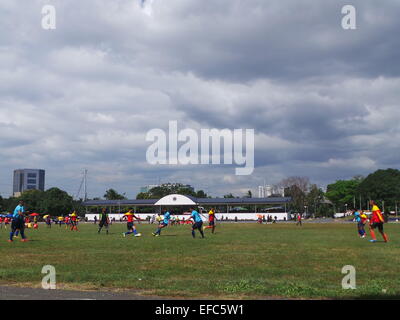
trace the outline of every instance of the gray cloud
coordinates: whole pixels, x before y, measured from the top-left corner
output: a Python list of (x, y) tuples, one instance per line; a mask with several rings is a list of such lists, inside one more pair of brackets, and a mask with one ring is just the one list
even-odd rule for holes
[[(113, 187), (133, 198), (141, 185), (177, 180), (194, 185), (216, 195), (253, 189), (264, 180), (273, 183), (289, 175), (307, 175), (321, 186), (336, 179), (370, 172), (381, 167), (398, 167), (400, 71), (398, 63), (400, 44), (398, 35), (400, 6), (396, 0), (382, 2), (354, 0), (357, 9), (358, 30), (346, 31), (341, 28), (341, 7), (348, 2), (332, 0), (319, 3), (310, 0), (296, 1), (232, 0), (210, 1), (184, 0), (153, 0), (151, 11), (144, 12), (139, 0), (33, 1), (1, 0), (0, 10), (0, 191), (4, 196), (11, 193), (12, 170), (18, 167), (38, 167), (46, 169), (48, 186), (59, 186), (75, 194), (80, 182), (82, 168), (89, 168), (90, 196), (101, 196), (106, 188)], [(147, 131), (154, 128), (167, 128), (169, 120), (178, 120), (180, 128), (254, 128), (256, 133), (256, 169), (251, 177), (236, 177), (231, 166), (162, 167), (148, 165), (145, 158)], [(49, 2), (57, 8), (57, 30), (45, 32), (41, 27), (41, 7)]]

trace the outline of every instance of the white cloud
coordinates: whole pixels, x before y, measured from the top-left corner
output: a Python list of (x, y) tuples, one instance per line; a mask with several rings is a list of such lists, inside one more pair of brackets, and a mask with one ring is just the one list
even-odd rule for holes
[[(48, 185), (58, 185), (73, 193), (79, 187), (81, 169), (88, 166), (91, 177), (90, 196), (101, 196), (106, 188), (112, 186), (132, 197), (141, 185), (178, 180), (220, 195), (231, 191), (241, 193), (262, 183), (265, 178), (272, 184), (289, 175), (307, 175), (320, 183), (328, 183), (337, 178), (367, 173), (375, 168), (398, 165), (400, 72), (396, 57), (400, 44), (391, 33), (399, 27), (395, 16), (399, 9), (396, 2), (390, 1), (380, 7), (372, 1), (356, 1), (364, 14), (358, 21), (365, 26), (351, 36), (341, 30), (335, 3), (324, 4), (254, 0), (245, 3), (239, 0), (207, 1), (187, 0), (147, 1), (142, 10), (139, 3), (126, 0), (89, 0), (81, 2), (54, 0), (58, 23), (56, 31), (45, 31), (40, 28), (40, 11), (43, 1), (35, 0), (18, 5), (16, 0), (2, 0), (0, 17), (0, 80), (0, 182), (0, 191), (4, 196), (11, 192), (11, 171), (18, 167), (38, 167), (46, 169)], [(235, 177), (232, 167), (154, 167), (147, 164), (145, 158), (147, 144), (144, 138), (148, 130), (155, 128), (167, 128), (169, 120), (177, 120), (180, 128), (256, 128), (256, 171), (250, 178)], [(294, 5), (297, 9), (296, 17), (289, 8)], [(378, 7), (378, 16), (374, 21), (374, 11)]]

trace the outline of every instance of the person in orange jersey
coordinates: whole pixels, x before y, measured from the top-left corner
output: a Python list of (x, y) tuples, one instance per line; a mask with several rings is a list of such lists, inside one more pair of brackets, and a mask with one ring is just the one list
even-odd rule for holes
[(140, 217), (139, 217), (134, 214), (132, 209), (131, 209), (123, 216), (122, 220), (127, 220), (127, 227), (128, 231), (121, 234), (125, 237), (128, 235), (133, 233), (135, 237), (140, 237), (142, 233), (138, 233), (134, 224), (135, 219), (140, 221)]
[(203, 227), (203, 231), (207, 229), (212, 229), (212, 233), (214, 234), (215, 230), (215, 219), (216, 221), (215, 214), (215, 209), (213, 208), (209, 211), (208, 215), (209, 213), (209, 226), (207, 226)]
[(388, 242), (388, 238), (386, 234), (384, 232), (383, 225), (385, 221), (382, 213), (378, 206), (376, 205), (375, 201), (371, 200), (370, 203), (372, 207), (372, 215), (370, 221), (370, 232), (371, 238), (370, 242), (377, 242), (375, 234), (374, 229), (378, 228), (378, 229), (382, 236), (385, 242)]

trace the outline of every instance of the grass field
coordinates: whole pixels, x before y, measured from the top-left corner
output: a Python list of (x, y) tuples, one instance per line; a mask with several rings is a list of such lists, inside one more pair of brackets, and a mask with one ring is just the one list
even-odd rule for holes
[[(110, 234), (97, 234), (97, 227), (93, 224), (80, 224), (80, 232), (72, 232), (56, 226), (49, 230), (42, 224), (38, 230), (27, 230), (27, 235), (33, 241), (26, 243), (6, 243), (8, 230), (0, 229), (0, 282), (4, 284), (21, 284), (38, 287), (43, 276), (40, 271), (44, 265), (53, 265), (57, 272), (57, 285), (80, 289), (134, 289), (146, 294), (176, 297), (207, 298), (260, 298), (273, 297), (298, 298), (400, 298), (400, 224), (386, 224), (385, 228), (390, 240), (387, 244), (382, 242), (371, 243), (366, 239), (358, 239), (355, 224), (317, 224), (305, 223), (302, 228), (291, 224), (260, 225), (256, 224), (232, 224), (219, 225), (214, 236), (207, 230), (205, 239), (192, 239), (189, 226), (171, 226), (164, 230), (161, 237), (154, 238), (150, 235), (156, 225), (140, 224), (137, 229), (144, 234), (141, 238), (123, 238), (121, 234), (125, 229), (125, 224), (115, 224), (110, 227)], [(343, 276), (341, 272), (343, 265), (353, 265), (357, 271), (357, 290), (343, 290), (341, 286)]]

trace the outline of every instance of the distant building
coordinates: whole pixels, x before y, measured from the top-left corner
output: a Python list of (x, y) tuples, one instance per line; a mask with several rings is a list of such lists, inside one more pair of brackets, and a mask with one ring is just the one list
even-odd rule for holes
[(273, 187), (271, 185), (267, 185), (266, 187), (265, 185), (265, 197), (271, 197), (273, 193)]
[(259, 186), (258, 189), (258, 193), (259, 193), (258, 197), (260, 198), (264, 198), (276, 196), (284, 197), (284, 188), (282, 187), (274, 186), (270, 185), (267, 185), (263, 186)]
[(261, 198), (265, 198), (265, 190), (264, 186), (259, 186), (258, 189), (258, 197)]
[(13, 188), (13, 196), (20, 196), (24, 191), (29, 190), (39, 190), (44, 191), (45, 187), (45, 170), (37, 169), (19, 169), (14, 171)]

